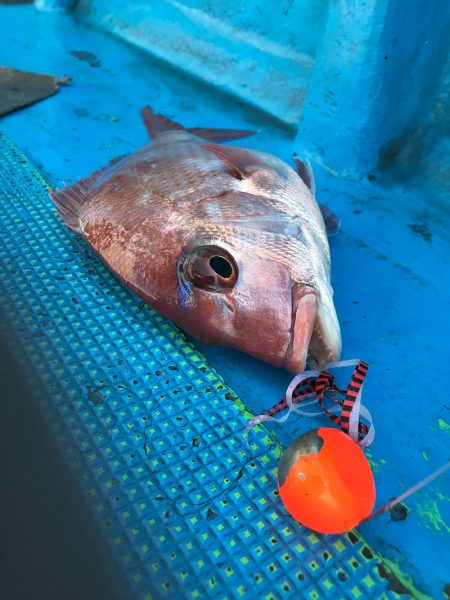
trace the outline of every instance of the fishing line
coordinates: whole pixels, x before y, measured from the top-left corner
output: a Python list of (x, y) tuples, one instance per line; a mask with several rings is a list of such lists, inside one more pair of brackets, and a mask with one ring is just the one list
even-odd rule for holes
[[(289, 385), (283, 399), (271, 408), (249, 420), (243, 433), (244, 440), (249, 448), (248, 437), (251, 429), (256, 425), (269, 421), (280, 423), (285, 422), (293, 412), (309, 418), (322, 415), (326, 416), (345, 433), (346, 433), (363, 449), (367, 447), (373, 442), (375, 435), (375, 430), (370, 412), (362, 404), (362, 394), (364, 382), (368, 369), (368, 365), (357, 359), (330, 363), (324, 366), (322, 371), (315, 369), (296, 376)], [(406, 499), (426, 486), (450, 469), (450, 460), (426, 477), (361, 520), (360, 523), (364, 523), (384, 513), (388, 513)], [(349, 385), (344, 389), (340, 389), (335, 385), (333, 376), (327, 369), (355, 366)], [(314, 412), (306, 411), (295, 406), (300, 403), (305, 407), (317, 406), (321, 410)], [(284, 416), (276, 418), (273, 416), (287, 408), (288, 412)], [(329, 409), (325, 407), (324, 398), (334, 403)]]
[(386, 512), (390, 512), (393, 508), (399, 504), (404, 500), (424, 487), (440, 476), (450, 468), (450, 459), (449, 461), (434, 471), (426, 477), (386, 504), (373, 512), (360, 523), (364, 523)]

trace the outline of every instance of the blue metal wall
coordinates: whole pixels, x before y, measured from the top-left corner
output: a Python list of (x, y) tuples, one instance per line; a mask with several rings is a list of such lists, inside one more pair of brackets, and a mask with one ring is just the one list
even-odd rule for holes
[[(315, 66), (313, 78), (299, 132), (298, 145), (308, 150), (315, 159), (342, 174), (366, 173), (380, 166), (389, 166), (396, 162), (406, 147), (411, 154), (411, 143), (418, 144), (417, 132), (422, 127), (432, 127), (431, 118), (440, 86), (444, 85), (442, 77), (450, 41), (450, 4), (443, 2), (418, 2), (407, 3), (400, 0), (370, 0), (362, 2), (337, 2), (331, 6), (322, 46)], [(436, 129), (433, 136), (438, 137), (441, 133)]]

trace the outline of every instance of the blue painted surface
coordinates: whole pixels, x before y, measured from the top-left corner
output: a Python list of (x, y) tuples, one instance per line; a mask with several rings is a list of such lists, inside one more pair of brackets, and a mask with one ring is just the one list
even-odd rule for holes
[(65, 12), (69, 12), (75, 8), (77, 0), (35, 0), (35, 7), (39, 10), (47, 12), (59, 12), (63, 13)]
[[(410, 162), (417, 162), (418, 142), (425, 134), (420, 127), (433, 127), (431, 119), (450, 46), (450, 6), (444, 2), (429, 3), (425, 1), (406, 3), (395, 0), (366, 0), (331, 3), (326, 28), (317, 57), (296, 144), (319, 162), (341, 175), (365, 174), (398, 161), (403, 148), (414, 141), (416, 148), (410, 148)], [(441, 132), (435, 127), (433, 139), (440, 137)]]
[[(377, 439), (371, 451), (380, 503), (396, 495), (448, 459), (448, 424), (450, 419), (443, 374), (448, 373), (447, 328), (449, 303), (448, 286), (448, 191), (437, 184), (446, 182), (439, 165), (446, 145), (444, 119), (437, 111), (433, 117), (441, 132), (435, 146), (436, 158), (426, 155), (411, 168), (415, 172), (409, 177), (407, 163), (401, 170), (402, 180), (396, 179), (394, 169), (385, 188), (365, 178), (352, 181), (333, 177), (327, 170), (317, 167), (318, 199), (330, 205), (343, 219), (342, 233), (331, 241), (336, 306), (342, 325), (345, 357), (359, 356), (371, 364), (365, 398), (377, 426)], [(139, 109), (146, 103), (188, 125), (255, 127), (261, 131), (247, 145), (267, 150), (289, 161), (295, 146), (293, 136), (268, 124), (254, 113), (200, 86), (194, 86), (134, 49), (95, 31), (84, 29), (67, 18), (35, 12), (31, 7), (1, 7), (2, 53), (4, 65), (74, 77), (73, 84), (46, 101), (2, 119), (0, 127), (22, 147), (54, 183), (86, 175), (113, 157), (134, 149), (147, 140), (139, 119)], [(442, 597), (450, 559), (448, 539), (450, 517), (448, 476), (433, 484), (409, 501), (410, 513), (406, 522), (390, 522), (386, 515), (361, 527), (360, 532), (377, 550), (399, 563), (402, 570), (412, 575), (418, 588), (435, 598)], [(290, 378), (286, 373), (270, 368), (230, 350), (203, 347), (206, 356), (254, 413), (279, 400)], [(353, 159), (354, 147), (325, 136), (329, 122), (311, 129), (310, 135), (322, 136), (324, 151)], [(311, 423), (293, 419), (273, 429), (285, 446), (300, 432), (309, 428)], [(94, 52), (101, 66), (93, 66), (69, 53), (74, 50)], [(448, 100), (446, 77), (436, 89), (437, 104)], [(353, 111), (358, 119), (357, 105)]]
[(83, 18), (97, 27), (101, 27), (149, 51), (155, 56), (172, 64), (194, 77), (224, 92), (243, 99), (255, 107), (292, 126), (297, 126), (310, 80), (316, 50), (326, 16), (327, 2), (299, 2), (270, 0), (262, 5), (250, 2), (238, 6), (225, 0), (213, 3), (205, 1), (179, 2), (175, 0), (163, 0), (151, 3), (141, 2), (134, 3), (132, 9), (120, 0), (83, 0), (80, 5)]

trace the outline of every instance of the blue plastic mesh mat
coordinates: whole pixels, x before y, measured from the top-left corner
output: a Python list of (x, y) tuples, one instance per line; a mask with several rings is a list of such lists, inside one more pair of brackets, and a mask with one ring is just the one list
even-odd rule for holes
[(256, 428), (251, 436), (251, 452), (245, 449), (241, 434), (249, 414), (242, 403), (177, 328), (144, 305), (110, 274), (79, 236), (74, 235), (59, 221), (47, 196), (45, 180), (16, 147), (0, 134), (1, 270), (1, 303), (24, 357), (47, 392), (41, 406), (70, 465), (130, 587), (131, 594), (141, 598), (320, 598), (399, 597), (387, 589), (389, 582), (379, 574), (379, 561), (356, 531), (342, 536), (319, 536), (299, 526), (283, 511), (276, 488), (276, 469), (281, 449), (265, 428)]

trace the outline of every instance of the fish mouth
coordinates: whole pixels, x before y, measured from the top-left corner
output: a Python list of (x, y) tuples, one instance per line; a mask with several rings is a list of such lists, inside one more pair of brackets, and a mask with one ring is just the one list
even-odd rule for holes
[(300, 373), (304, 371), (307, 363), (315, 369), (327, 363), (339, 360), (341, 349), (341, 339), (339, 325), (332, 301), (325, 303), (317, 290), (311, 286), (295, 284), (292, 291), (292, 319), (290, 343), (287, 352), (284, 367), (291, 372)]
[(342, 346), (340, 328), (333, 302), (326, 302), (320, 299), (315, 324), (309, 345), (308, 360), (309, 365), (315, 369), (322, 368), (328, 363), (339, 361), (341, 354), (341, 350)]

